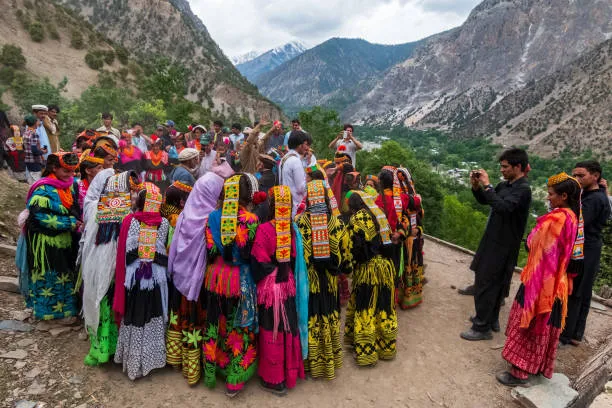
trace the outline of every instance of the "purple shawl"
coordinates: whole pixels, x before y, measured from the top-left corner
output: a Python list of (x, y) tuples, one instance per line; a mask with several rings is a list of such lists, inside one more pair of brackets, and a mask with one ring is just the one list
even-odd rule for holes
[(206, 264), (206, 248), (205, 229), (208, 216), (215, 208), (224, 184), (224, 179), (213, 172), (208, 172), (195, 183), (194, 187), (187, 200), (185, 206), (178, 219), (169, 252), (168, 271), (177, 290), (190, 301), (198, 299), (203, 281)]

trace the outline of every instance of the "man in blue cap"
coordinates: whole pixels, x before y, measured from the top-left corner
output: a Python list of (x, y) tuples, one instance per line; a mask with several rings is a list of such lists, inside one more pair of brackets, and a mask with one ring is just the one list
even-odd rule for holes
[(175, 122), (171, 120), (167, 120), (165, 124), (165, 125), (168, 130), (169, 134), (173, 136), (173, 137), (176, 136), (177, 130), (176, 132), (175, 126)]

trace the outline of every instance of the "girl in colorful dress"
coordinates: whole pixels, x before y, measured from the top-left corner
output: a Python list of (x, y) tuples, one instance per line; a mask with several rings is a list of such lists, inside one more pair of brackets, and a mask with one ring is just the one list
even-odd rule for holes
[(204, 368), (204, 381), (207, 386), (212, 387), (216, 386), (216, 376), (221, 373), (226, 383), (226, 394), (231, 397), (235, 396), (243, 389), (244, 385), (255, 373), (257, 364), (256, 333), (258, 328), (256, 306), (256, 287), (251, 275), (251, 249), (258, 223), (257, 216), (250, 211), (254, 194), (259, 190), (255, 177), (249, 174), (236, 174), (225, 181), (223, 191), (223, 202), (221, 207), (210, 214), (206, 229), (207, 255), (207, 264), (204, 281), (206, 304), (206, 325), (202, 334), (194, 333), (198, 342), (202, 338), (205, 361)]
[(123, 133), (123, 139), (119, 143), (120, 152), (119, 156), (118, 167), (125, 171), (135, 171), (139, 175), (141, 175), (143, 168), (143, 162), (145, 155), (139, 148), (133, 145), (132, 140), (132, 135), (128, 133)]
[(117, 243), (123, 219), (131, 213), (131, 191), (140, 191), (139, 179), (134, 172), (126, 172), (115, 175), (114, 169), (110, 168), (98, 173), (90, 185), (84, 200), (83, 216), (85, 221), (85, 226), (81, 242), (81, 272), (83, 283), (83, 318), (89, 334), (90, 350), (83, 362), (87, 365), (94, 366), (108, 362), (115, 352), (117, 339), (117, 328), (112, 311), (116, 265)]
[(182, 373), (190, 386), (197, 384), (201, 378), (204, 359), (202, 337), (206, 314), (206, 297), (202, 286), (206, 264), (206, 240), (205, 231), (209, 214), (216, 209), (225, 179), (213, 172), (209, 172), (196, 182), (177, 221), (174, 235), (169, 252), (168, 274), (171, 281), (169, 303), (170, 314), (166, 345), (167, 355), (167, 363), (177, 369), (182, 368)]
[(398, 302), (401, 309), (409, 309), (420, 305), (423, 301), (424, 268), (423, 257), (423, 248), (424, 244), (423, 233), (423, 221), (424, 212), (421, 205), (421, 197), (416, 193), (411, 175), (407, 169), (401, 167), (397, 169), (397, 175), (402, 193), (408, 195), (409, 200), (407, 208), (402, 217), (403, 230), (411, 233), (406, 236), (403, 242), (402, 254), (403, 263), (398, 287), (399, 293), (398, 298)]
[(26, 199), (27, 219), (23, 228), (23, 238), (20, 243), (26, 246), (27, 254), (27, 271), (22, 270), (20, 286), (26, 298), (27, 307), (32, 308), (34, 318), (42, 320), (73, 318), (78, 313), (74, 287), (76, 276), (74, 265), (78, 240), (75, 240), (73, 234), (81, 224), (74, 173), (78, 165), (78, 155), (62, 152), (49, 155), (42, 177), (31, 186)]
[(563, 172), (548, 179), (548, 198), (553, 211), (538, 218), (536, 225), (529, 235), (527, 241), (529, 252), (527, 263), (521, 274), (521, 283), (510, 312), (506, 333), (506, 342), (501, 356), (512, 365), (511, 370), (497, 374), (498, 382), (508, 386), (525, 385), (528, 381), (529, 375), (541, 374), (547, 378), (552, 378), (559, 339), (566, 320), (568, 297), (572, 290), (573, 279), (581, 268), (583, 261), (584, 230), (580, 207), (580, 193), (581, 187), (577, 180)]
[(159, 187), (161, 191), (165, 191), (168, 185), (166, 172), (169, 165), (169, 160), (168, 155), (162, 148), (162, 139), (154, 135), (152, 138), (152, 149), (146, 152), (144, 160), (145, 180), (146, 181), (152, 182)]
[(78, 186), (78, 196), (79, 206), (82, 210), (84, 204), (84, 200), (91, 183), (95, 177), (103, 168), (104, 161), (102, 158), (94, 157), (90, 150), (88, 149), (81, 154), (79, 167), (80, 179)]
[(411, 199), (407, 194), (403, 193), (399, 181), (397, 168), (386, 165), (379, 174), (379, 179), (381, 192), (376, 199), (375, 202), (384, 213), (388, 221), (391, 232), (390, 258), (392, 261), (396, 272), (395, 279), (396, 284), (395, 301), (399, 305), (403, 286), (402, 285), (404, 275), (408, 266), (408, 261), (404, 253), (404, 245), (406, 240), (411, 234), (411, 228), (406, 216), (410, 205)]
[(307, 266), (309, 286), (308, 357), (305, 361), (305, 367), (314, 379), (322, 377), (330, 380), (335, 378), (335, 371), (342, 366), (342, 347), (340, 339), (340, 308), (337, 277), (340, 273), (340, 267), (342, 260), (340, 245), (344, 231), (344, 225), (333, 213), (329, 201), (329, 197), (323, 181), (315, 180), (307, 184), (307, 206), (305, 212), (298, 217), (296, 221), (304, 241), (303, 247)]
[(259, 361), (258, 374), (261, 378), (263, 388), (279, 395), (285, 395), (288, 388), (295, 387), (297, 378), (304, 378), (304, 369), (302, 357), (296, 300), (296, 281), (291, 263), (296, 257), (296, 246), (295, 233), (292, 229), (291, 214), (292, 206), (290, 189), (286, 186), (276, 186), (269, 192), (270, 212), (269, 220), (258, 227), (252, 251), (252, 270), (257, 286), (257, 299), (259, 307)]
[(167, 267), (167, 253), (166, 248), (169, 225), (167, 220), (161, 217), (160, 210), (163, 195), (153, 183), (145, 183), (145, 188), (138, 193), (135, 213), (127, 216), (123, 221), (119, 238), (116, 262), (115, 286), (113, 308), (119, 331), (114, 362), (123, 365), (123, 370), (131, 380), (148, 375), (153, 369), (162, 368), (166, 365), (165, 335), (167, 319), (168, 290), (166, 273)]
[(345, 328), (345, 341), (354, 347), (356, 363), (361, 366), (374, 366), (379, 359), (389, 360), (394, 358), (396, 354), (397, 318), (394, 306), (394, 278), (395, 270), (392, 262), (389, 258), (391, 239), (391, 232), (384, 214), (369, 195), (362, 191), (352, 191), (349, 198), (349, 208), (351, 213), (345, 234), (342, 241), (343, 259), (348, 269), (353, 271), (351, 295), (347, 309)]
[(19, 126), (11, 125), (8, 131), (8, 136), (2, 147), (5, 151), (7, 164), (8, 164), (10, 172), (15, 179), (22, 182), (26, 181), (25, 151), (24, 149), (23, 140)]

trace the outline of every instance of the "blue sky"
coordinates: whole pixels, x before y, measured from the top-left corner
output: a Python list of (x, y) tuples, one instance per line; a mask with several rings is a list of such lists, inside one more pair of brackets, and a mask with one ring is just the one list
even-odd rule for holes
[(308, 46), (314, 46), (332, 37), (362, 38), (371, 42), (387, 44), (395, 44), (417, 40), (462, 24), (471, 10), (481, 0), (189, 0), (193, 11), (201, 18), (215, 40), (228, 56), (235, 56), (254, 50), (264, 51), (293, 40), (301, 41)]

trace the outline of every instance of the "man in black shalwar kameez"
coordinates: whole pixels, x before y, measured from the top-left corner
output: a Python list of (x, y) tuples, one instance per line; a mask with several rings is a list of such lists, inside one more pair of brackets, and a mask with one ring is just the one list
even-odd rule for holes
[(593, 286), (600, 267), (601, 252), (603, 247), (602, 230), (610, 216), (610, 205), (606, 185), (602, 183), (602, 167), (598, 162), (591, 160), (577, 163), (572, 173), (581, 184), (583, 190), (581, 199), (584, 224), (584, 271), (573, 280), (573, 291), (568, 298), (568, 311), (565, 328), (560, 339), (561, 343), (566, 344), (578, 345), (583, 339), (587, 318), (589, 313)]
[(525, 174), (529, 164), (527, 154), (523, 149), (511, 149), (504, 152), (500, 157), (501, 172), (505, 180), (494, 187), (489, 182), (489, 177), (483, 169), (471, 173), (472, 192), (478, 202), (490, 206), (491, 210), (485, 231), (470, 267), (475, 273), (475, 289), (474, 298), (476, 314), (472, 318), (472, 327), (468, 331), (461, 333), (461, 337), (467, 340), (487, 340), (492, 338), (492, 330), (499, 331), (499, 314), (502, 300), (509, 294), (511, 279), (517, 260), (521, 243), (525, 229), (531, 201), (531, 190)]

